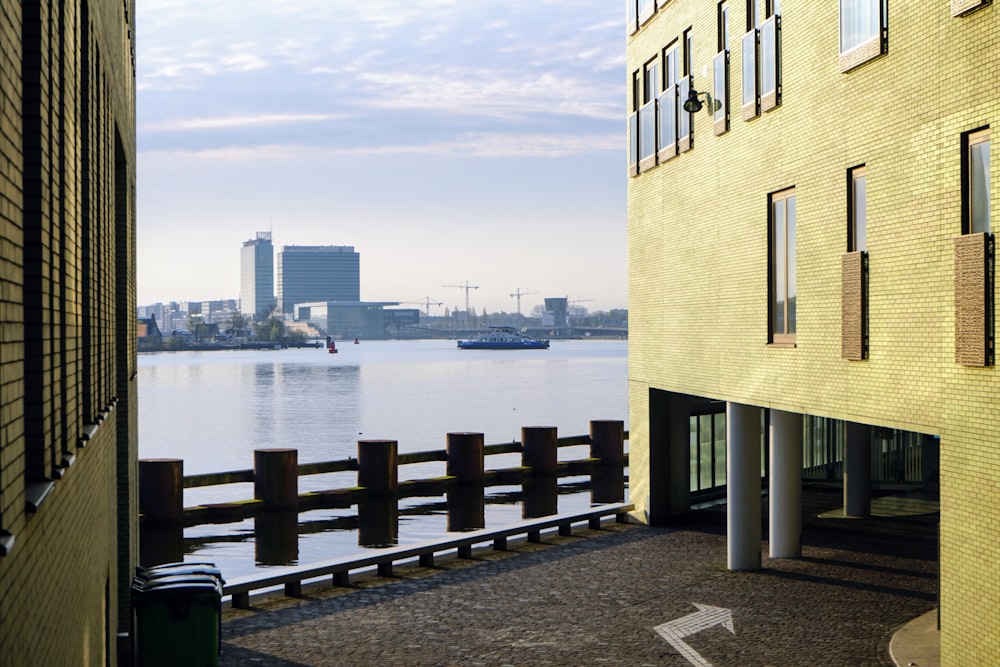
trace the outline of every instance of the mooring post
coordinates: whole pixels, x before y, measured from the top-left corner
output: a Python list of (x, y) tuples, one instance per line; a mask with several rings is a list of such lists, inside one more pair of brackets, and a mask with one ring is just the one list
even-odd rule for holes
[(484, 434), (475, 432), (454, 432), (447, 434), (447, 475), (456, 477), (458, 483), (462, 485), (482, 485), (484, 481)]
[(298, 475), (297, 450), (285, 448), (254, 449), (254, 498), (262, 501), (266, 509), (296, 509), (298, 505)]
[(533, 426), (531, 427), (522, 427), (522, 466), (529, 467), (533, 474), (556, 474), (558, 470), (557, 439), (557, 427)]
[(154, 523), (181, 523), (183, 516), (183, 459), (148, 459), (139, 461), (139, 512), (148, 520)]
[(358, 445), (358, 485), (366, 488), (369, 495), (376, 496), (394, 496), (398, 494), (398, 442), (394, 440), (359, 440)]
[(622, 466), (624, 462), (624, 420), (591, 420), (590, 425), (590, 438), (591, 442), (590, 451), (591, 458), (599, 459), (602, 464), (612, 466)]

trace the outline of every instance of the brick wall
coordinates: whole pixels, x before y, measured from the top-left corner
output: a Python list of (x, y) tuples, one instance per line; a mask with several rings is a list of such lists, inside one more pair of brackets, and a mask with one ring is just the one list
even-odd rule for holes
[[(694, 116), (694, 148), (629, 179), (630, 422), (633, 488), (647, 488), (648, 394), (650, 388), (941, 435), (942, 552), (941, 563), (944, 664), (986, 664), (997, 657), (1000, 622), (1000, 562), (994, 556), (1000, 546), (1000, 372), (996, 367), (972, 368), (955, 364), (953, 238), (962, 233), (961, 136), (981, 126), (1000, 128), (1000, 97), (995, 82), (1000, 66), (1000, 12), (996, 4), (954, 19), (948, 2), (889, 0), (888, 52), (848, 72), (839, 71), (838, 3), (782, 2), (782, 105), (749, 121), (741, 120), (740, 39), (746, 27), (745, 3), (730, 2), (730, 132), (715, 137), (712, 119), (704, 110)], [(841, 358), (841, 255), (847, 251), (847, 172), (861, 163), (868, 166), (869, 359), (855, 362)], [(795, 348), (768, 346), (768, 193), (795, 186), (797, 205), (797, 332)], [(627, 76), (692, 27), (694, 88), (711, 91), (711, 60), (716, 51), (716, 3), (673, 0), (629, 40)], [(991, 166), (994, 221), (1000, 208), (1000, 162), (995, 151)]]
[(135, 490), (136, 449), (134, 308), (135, 216), (134, 52), (132, 46), (134, 2), (25, 1), (0, 7), (0, 341), (0, 655), (4, 664), (117, 664), (116, 634), (129, 628), (128, 581), (137, 560)]

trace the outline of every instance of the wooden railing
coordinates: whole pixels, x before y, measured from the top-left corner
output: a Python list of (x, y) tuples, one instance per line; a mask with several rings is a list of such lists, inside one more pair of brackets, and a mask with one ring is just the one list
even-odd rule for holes
[[(591, 421), (590, 434), (558, 438), (555, 427), (524, 427), (521, 441), (484, 445), (482, 433), (449, 433), (447, 449), (398, 454), (396, 441), (358, 441), (358, 458), (299, 464), (295, 449), (259, 449), (254, 451), (254, 468), (183, 476), (183, 461), (178, 459), (140, 460), (140, 513), (144, 522), (191, 525), (237, 521), (265, 509), (302, 510), (350, 504), (367, 497), (409, 497), (442, 493), (452, 485), (488, 485), (515, 483), (524, 476), (541, 475), (556, 476), (589, 473), (595, 465), (617, 467), (627, 466), (624, 443), (628, 436), (621, 421)], [(183, 508), (183, 489), (253, 482), (254, 499)], [(357, 486), (298, 494), (299, 476), (353, 471), (358, 473)], [(443, 461), (447, 466), (447, 474), (436, 478), (398, 481), (398, 466)], [(484, 456), (521, 453), (521, 465), (517, 467), (485, 470)], [(590, 457), (558, 462), (557, 448), (590, 445)]]

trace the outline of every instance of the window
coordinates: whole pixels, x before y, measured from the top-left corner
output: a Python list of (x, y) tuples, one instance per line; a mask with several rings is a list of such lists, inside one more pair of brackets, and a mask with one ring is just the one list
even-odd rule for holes
[(770, 342), (777, 344), (794, 344), (796, 329), (796, 204), (794, 188), (770, 195), (770, 223), (769, 236), (770, 264), (769, 268), (770, 320)]
[(840, 67), (842, 72), (847, 71), (885, 52), (887, 45), (887, 0), (840, 0)]
[(684, 152), (692, 147), (692, 126), (693, 114), (683, 110), (682, 103), (686, 101), (692, 84), (692, 47), (691, 28), (683, 32), (682, 43), (681, 63), (682, 75), (678, 87), (678, 100), (681, 105), (678, 110), (678, 152)]
[(743, 120), (748, 120), (755, 117), (762, 111), (768, 111), (778, 106), (780, 102), (780, 10), (778, 0), (747, 0), (747, 32), (742, 39), (743, 70), (742, 74), (743, 92)]
[(968, 134), (967, 161), (966, 168), (968, 187), (966, 196), (967, 222), (965, 226), (967, 233), (991, 233), (990, 178), (990, 141), (989, 128)]
[(656, 5), (655, 0), (638, 0), (638, 15), (639, 23), (641, 24), (650, 19), (655, 11)]
[(678, 135), (677, 120), (679, 105), (683, 99), (678, 97), (677, 91), (679, 74), (678, 47), (676, 42), (663, 49), (663, 91), (658, 99), (658, 120), (659, 124), (658, 159), (661, 162), (677, 155), (677, 141)]
[(629, 171), (630, 175), (634, 176), (638, 174), (638, 162), (640, 135), (639, 132), (639, 110), (641, 106), (642, 84), (642, 76), (640, 70), (633, 73), (632, 81), (631, 100), (631, 112), (629, 116)]
[(639, 171), (645, 170), (656, 165), (656, 150), (657, 146), (656, 129), (656, 91), (660, 77), (659, 60), (655, 58), (645, 64), (643, 69), (642, 92), (642, 105), (639, 110)]
[(847, 177), (848, 211), (847, 253), (842, 256), (841, 351), (842, 358), (849, 360), (862, 360), (868, 358), (868, 345), (867, 278), (868, 257), (867, 250), (867, 173), (865, 165), (848, 170)]
[(722, 134), (728, 130), (729, 116), (729, 46), (728, 38), (729, 12), (728, 1), (724, 0), (718, 4), (718, 51), (713, 60), (713, 111), (714, 131), (716, 135)]
[(850, 170), (849, 215), (848, 252), (867, 251), (867, 206), (866, 177), (867, 171), (863, 165)]

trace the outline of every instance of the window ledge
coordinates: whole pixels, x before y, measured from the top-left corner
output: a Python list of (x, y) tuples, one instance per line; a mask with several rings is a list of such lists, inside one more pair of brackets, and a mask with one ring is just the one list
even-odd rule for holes
[(794, 342), (771, 342), (766, 344), (766, 347), (775, 348), (796, 348), (797, 344)]
[(96, 434), (100, 424), (94, 423), (92, 424), (85, 424), (82, 431), (79, 441), (80, 446), (85, 446)]
[(884, 52), (882, 36), (876, 36), (846, 52), (841, 53), (839, 58), (840, 72), (845, 73), (883, 54)]
[(50, 480), (25, 483), (25, 499), (27, 511), (33, 513), (38, 511), (38, 510), (54, 488), (56, 483)]
[(7, 556), (11, 551), (15, 543), (15, 535), (5, 531), (0, 531), (0, 556)]

